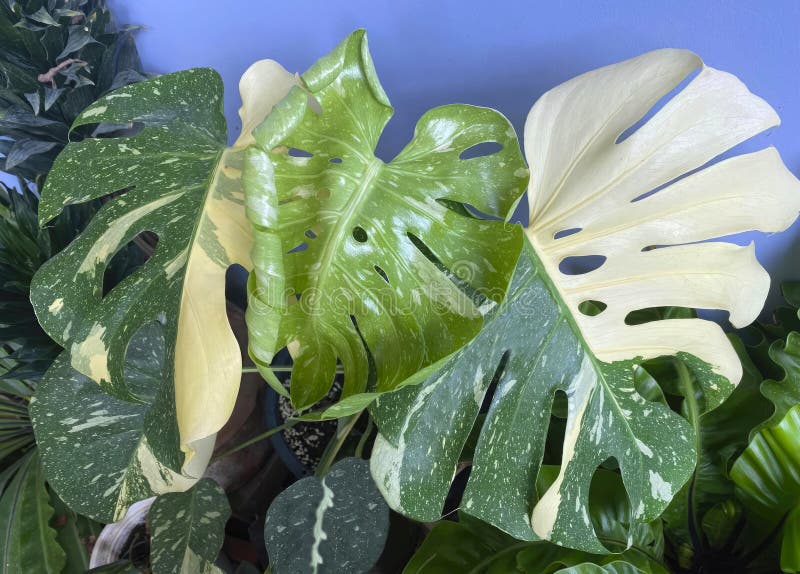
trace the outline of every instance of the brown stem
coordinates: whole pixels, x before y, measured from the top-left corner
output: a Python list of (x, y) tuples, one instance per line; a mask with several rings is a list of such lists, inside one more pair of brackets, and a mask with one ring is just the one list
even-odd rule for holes
[(49, 83), (53, 89), (56, 89), (55, 75), (64, 69), (75, 63), (83, 65), (87, 65), (87, 62), (78, 59), (70, 58), (65, 60), (56, 66), (51, 68), (45, 73), (40, 74), (37, 76), (37, 80), (42, 83)]

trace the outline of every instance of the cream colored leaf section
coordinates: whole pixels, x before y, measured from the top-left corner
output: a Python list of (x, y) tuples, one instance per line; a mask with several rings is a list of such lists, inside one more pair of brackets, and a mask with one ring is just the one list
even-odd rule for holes
[[(186, 454), (183, 472), (198, 479), (210, 459), (216, 433), (225, 425), (233, 410), (241, 378), (241, 350), (227, 320), (225, 293), (225, 275), (229, 265), (240, 264), (248, 270), (253, 269), (249, 251), (252, 247), (251, 228), (245, 214), (245, 199), (241, 184), (241, 172), (244, 150), (252, 139), (249, 132), (260, 123), (296, 82), (295, 77), (272, 60), (255, 62), (245, 73), (240, 80), (242, 133), (234, 146), (223, 152), (207, 195), (202, 217), (188, 251), (184, 254), (186, 269), (178, 327), (175, 360), (175, 397), (181, 448)], [(174, 261), (175, 268), (180, 268), (184, 261)]]
[[(701, 319), (666, 320), (631, 326), (624, 324), (629, 312), (661, 305), (729, 310), (731, 322), (739, 328), (756, 319), (769, 289), (769, 277), (755, 258), (753, 246), (741, 247), (727, 243), (703, 241), (750, 230), (782, 231), (794, 221), (800, 209), (800, 183), (784, 166), (776, 150), (770, 148), (703, 166), (734, 146), (779, 123), (775, 111), (732, 75), (705, 66), (695, 54), (667, 48), (584, 74), (546, 93), (533, 107), (525, 124), (524, 143), (532, 174), (529, 192), (530, 224), (526, 232), (593, 354), (603, 362), (688, 352), (712, 365), (715, 371), (737, 384), (742, 368), (720, 326)], [(582, 274), (565, 274), (558, 267), (566, 258), (595, 255), (607, 258), (599, 268)], [(608, 307), (595, 317), (582, 314), (578, 305), (587, 300), (604, 302)], [(664, 96), (670, 96), (664, 105), (640, 126), (635, 126)], [(695, 71), (696, 75), (675, 94), (669, 94)]]

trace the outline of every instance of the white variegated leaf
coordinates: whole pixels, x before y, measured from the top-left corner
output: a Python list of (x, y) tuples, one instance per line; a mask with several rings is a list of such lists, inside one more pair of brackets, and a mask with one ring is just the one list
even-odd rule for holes
[[(222, 81), (213, 70), (198, 69), (166, 75), (117, 90), (84, 110), (72, 127), (96, 123), (139, 124), (142, 131), (130, 137), (89, 139), (67, 145), (48, 176), (39, 209), (40, 223), (45, 224), (67, 206), (125, 191), (109, 201), (71, 245), (42, 266), (32, 282), (32, 301), (40, 322), (49, 335), (67, 349), (71, 366), (101, 385), (103, 389), (124, 401), (138, 401), (141, 397), (127, 384), (123, 369), (124, 357), (132, 336), (143, 325), (156, 320), (165, 326), (167, 377), (174, 385), (175, 408), (186, 475), (199, 477), (210, 456), (216, 434), (232, 413), (241, 375), (241, 352), (226, 318), (225, 275), (229, 266), (238, 263), (250, 269), (252, 240), (240, 182), (244, 150), (250, 141), (249, 131), (295, 83), (294, 78), (273, 61), (255, 63), (241, 78), (243, 133), (233, 148), (226, 148), (226, 126), (222, 108)], [(102, 293), (104, 272), (115, 253), (144, 230), (158, 235), (158, 243), (150, 260), (106, 294)]]
[[(780, 231), (792, 224), (800, 208), (800, 186), (772, 148), (701, 167), (735, 145), (778, 123), (776, 113), (733, 76), (704, 66), (694, 53), (664, 49), (580, 76), (545, 94), (530, 112), (525, 130), (526, 153), (531, 170), (529, 244), (523, 251), (506, 300), (477, 337), (420, 386), (382, 398), (374, 411), (381, 431), (372, 456), (372, 474), (392, 507), (422, 521), (438, 518), (462, 449), (492, 380), (498, 383), (475, 452), (462, 509), (521, 539), (546, 539), (586, 551), (603, 552), (586, 512), (591, 478), (598, 466), (612, 456), (617, 462), (631, 502), (632, 522), (647, 522), (657, 517), (690, 476), (695, 462), (694, 439), (688, 423), (661, 403), (648, 401), (638, 392), (634, 375), (644, 359), (675, 354), (699, 380), (708, 409), (719, 405), (739, 381), (743, 368), (719, 325), (703, 319), (669, 319), (629, 325), (631, 312), (670, 305), (727, 310), (734, 325), (744, 326), (758, 316), (769, 286), (769, 277), (755, 259), (753, 248), (706, 240), (749, 230)], [(567, 393), (568, 411), (560, 474), (540, 499), (534, 491), (555, 392)], [(620, 137), (696, 69), (699, 74), (628, 137)], [(595, 256), (602, 265), (581, 273), (578, 257)], [(599, 313), (586, 313), (586, 302), (593, 302)]]

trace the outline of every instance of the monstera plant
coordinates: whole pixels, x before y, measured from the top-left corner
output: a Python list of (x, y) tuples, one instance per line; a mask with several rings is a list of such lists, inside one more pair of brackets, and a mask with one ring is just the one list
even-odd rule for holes
[[(743, 328), (759, 315), (770, 283), (752, 248), (712, 240), (745, 230), (780, 231), (791, 225), (800, 210), (800, 185), (773, 148), (714, 161), (738, 144), (779, 123), (774, 111), (731, 75), (707, 67), (690, 51), (660, 50), (580, 76), (545, 94), (531, 109), (524, 131), (525, 160), (512, 125), (497, 111), (469, 105), (440, 106), (422, 115), (407, 146), (388, 163), (375, 156), (376, 144), (393, 111), (378, 80), (363, 31), (356, 31), (302, 75), (293, 75), (271, 60), (255, 63), (240, 80), (242, 135), (228, 148), (220, 77), (208, 68), (178, 72), (121, 88), (82, 111), (72, 129), (95, 124), (130, 125), (127, 132), (70, 143), (58, 157), (42, 192), (38, 221), (44, 225), (68, 206), (108, 198), (78, 239), (40, 268), (33, 282), (32, 301), (43, 329), (64, 348), (32, 399), (32, 416), (47, 481), (73, 509), (105, 523), (121, 519), (133, 502), (158, 495), (150, 511), (153, 571), (212, 571), (229, 507), (222, 492), (204, 476), (218, 433), (232, 413), (242, 371), (241, 353), (226, 318), (225, 273), (235, 263), (249, 270), (247, 319), (249, 353), (266, 382), (299, 412), (293, 422), (339, 418), (339, 427), (315, 473), (284, 491), (268, 510), (264, 534), (273, 572), (362, 572), (377, 560), (389, 527), (389, 510), (419, 522), (438, 521), (455, 491), (460, 523), (437, 525), (407, 571), (665, 572), (661, 515), (695, 475), (700, 459), (701, 418), (723, 404), (742, 379), (741, 351), (713, 321), (697, 317), (694, 308), (728, 311), (732, 325)], [(109, 292), (103, 290), (103, 275), (118, 251), (147, 231), (159, 238), (151, 258)], [(508, 223), (526, 187), (530, 212), (528, 228)], [(279, 381), (273, 363), (284, 348), (291, 357), (291, 383)], [(474, 540), (468, 562), (449, 561), (459, 542)], [(340, 372), (344, 380), (334, 406), (320, 407)], [(348, 433), (368, 419), (359, 443), (348, 445)], [(466, 487), (453, 479), (469, 466)], [(373, 421), (380, 432), (370, 441)]]

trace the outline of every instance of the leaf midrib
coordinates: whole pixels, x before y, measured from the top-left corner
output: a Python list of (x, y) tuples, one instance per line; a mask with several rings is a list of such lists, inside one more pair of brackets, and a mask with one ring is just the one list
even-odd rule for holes
[(629, 436), (636, 440), (636, 435), (631, 428), (626, 417), (622, 414), (622, 409), (618, 402), (616, 397), (606, 379), (599, 360), (586, 340), (571, 311), (567, 305), (560, 289), (550, 274), (559, 271), (551, 268), (546, 261), (539, 256), (534, 239), (526, 232), (530, 244), (534, 267), (542, 267), (545, 272), (539, 274), (553, 296), (561, 314), (565, 316), (573, 332), (578, 339), (584, 351), (588, 356), (597, 375), (597, 381), (617, 411), (618, 417), (623, 423)]

